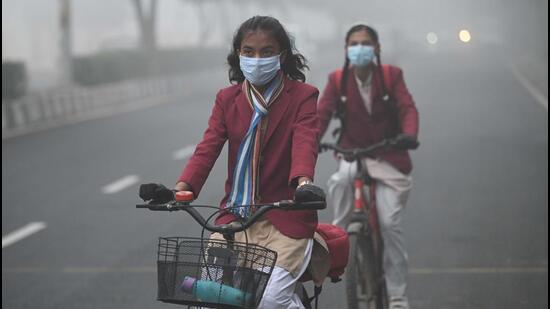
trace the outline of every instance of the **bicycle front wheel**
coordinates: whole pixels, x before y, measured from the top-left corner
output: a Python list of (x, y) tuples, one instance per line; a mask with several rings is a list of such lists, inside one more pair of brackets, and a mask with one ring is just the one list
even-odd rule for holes
[(350, 256), (347, 269), (346, 280), (346, 289), (348, 305), (348, 309), (377, 309), (380, 302), (378, 298), (378, 279), (379, 275), (376, 267), (375, 258), (376, 258), (373, 245), (372, 239), (366, 235), (358, 234), (349, 234), (350, 248)]

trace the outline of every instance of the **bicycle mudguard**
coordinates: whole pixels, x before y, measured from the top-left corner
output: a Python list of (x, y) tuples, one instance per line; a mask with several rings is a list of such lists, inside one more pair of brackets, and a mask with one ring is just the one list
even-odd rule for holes
[(362, 222), (351, 222), (347, 227), (347, 233), (350, 234), (358, 234), (362, 232), (364, 225)]

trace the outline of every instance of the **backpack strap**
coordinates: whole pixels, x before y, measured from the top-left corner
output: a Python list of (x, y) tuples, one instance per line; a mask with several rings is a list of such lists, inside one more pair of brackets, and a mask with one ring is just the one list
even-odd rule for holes
[(391, 68), (389, 65), (385, 65), (383, 64), (381, 69), (379, 69), (379, 71), (382, 75), (383, 79), (383, 83), (381, 84), (382, 88), (382, 95), (385, 100), (390, 94), (389, 90), (393, 87), (391, 87), (392, 83)]
[[(335, 72), (334, 81), (338, 95), (337, 100), (338, 100), (336, 110), (334, 114), (334, 117), (339, 119), (341, 124), (339, 128), (334, 129), (332, 133), (333, 137), (338, 136), (337, 141), (338, 145), (344, 133), (346, 125), (346, 112), (347, 94), (344, 92), (342, 92), (342, 85), (343, 71), (344, 70), (340, 69)], [(347, 87), (347, 80), (343, 88), (346, 89)]]
[(339, 69), (335, 71), (335, 76), (336, 88), (338, 93), (340, 97), (340, 100), (343, 95), (344, 95), (341, 90), (341, 83), (343, 74), (343, 70), (341, 69)]
[(401, 134), (402, 130), (400, 119), (400, 113), (397, 101), (395, 99), (390, 92), (392, 88), (393, 79), (391, 75), (391, 67), (388, 65), (382, 65), (382, 68), (378, 70), (382, 75), (383, 79), (383, 83), (381, 83), (382, 89), (382, 99), (384, 103), (389, 105), (390, 112), (393, 119), (394, 124), (395, 132), (391, 134)]

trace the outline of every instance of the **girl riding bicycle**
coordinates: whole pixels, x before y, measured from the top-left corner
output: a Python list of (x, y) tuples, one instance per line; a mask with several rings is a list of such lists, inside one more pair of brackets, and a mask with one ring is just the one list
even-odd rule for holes
[[(380, 60), (380, 45), (378, 33), (372, 28), (362, 23), (351, 28), (347, 33), (345, 41), (346, 57), (344, 67), (330, 74), (328, 83), (318, 105), (321, 137), (323, 136), (333, 115), (337, 116), (341, 122), (338, 144), (342, 148), (346, 149), (367, 147), (388, 138), (395, 138), (404, 145), (416, 143), (418, 132), (418, 113), (413, 100), (405, 84), (402, 71), (396, 67), (382, 64)], [(403, 232), (401, 224), (402, 212), (412, 186), (412, 179), (410, 175), (412, 168), (411, 160), (407, 151), (403, 149), (393, 149), (381, 152), (374, 158), (365, 158), (364, 163), (372, 179), (377, 180), (376, 191), (379, 219), (384, 245), (384, 268), (391, 309), (406, 309), (410, 306), (405, 295), (407, 267), (407, 256), (403, 240)], [(354, 209), (353, 181), (357, 169), (356, 165), (340, 158), (338, 171), (329, 178), (327, 203), (335, 209), (334, 224), (346, 228)]]
[[(305, 83), (305, 58), (295, 50), (287, 33), (277, 19), (264, 16), (255, 16), (244, 22), (237, 31), (233, 39), (232, 50), (227, 58), (229, 65), (229, 79), (233, 85), (218, 92), (206, 132), (174, 188), (179, 191), (192, 191), (197, 197), (226, 141), (228, 141), (228, 175), (225, 186), (225, 195), (220, 204), (221, 208), (293, 199), (299, 193), (319, 198), (320, 190), (311, 184), (317, 157), (318, 123), (316, 104), (319, 90)], [(278, 252), (278, 258), (259, 308), (304, 308), (294, 292), (297, 281), (305, 272), (312, 254), (314, 232), (317, 225), (317, 213), (310, 210), (287, 212), (274, 210), (250, 228), (246, 236), (242, 233), (235, 234), (235, 240), (260, 245)], [(241, 207), (222, 212), (215, 223), (219, 225), (250, 216), (255, 210), (251, 207)]]

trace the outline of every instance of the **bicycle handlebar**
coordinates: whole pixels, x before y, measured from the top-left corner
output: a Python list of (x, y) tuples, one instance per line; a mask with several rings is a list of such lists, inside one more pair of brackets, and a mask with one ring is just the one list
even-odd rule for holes
[(391, 147), (396, 145), (398, 143), (394, 140), (383, 140), (383, 141), (365, 148), (344, 149), (339, 146), (335, 144), (323, 143), (320, 144), (320, 150), (333, 150), (338, 153), (342, 154), (345, 156), (350, 156), (354, 159), (356, 159), (367, 156), (371, 156), (374, 152), (383, 148)]
[(288, 211), (303, 210), (321, 210), (326, 208), (326, 202), (305, 202), (299, 203), (289, 200), (266, 204), (262, 204), (254, 205), (258, 210), (250, 217), (243, 222), (235, 221), (231, 223), (218, 226), (210, 224), (194, 207), (213, 207), (209, 205), (191, 205), (188, 203), (176, 202), (172, 202), (164, 204), (140, 204), (136, 205), (136, 208), (146, 208), (153, 211), (176, 211), (183, 210), (190, 214), (195, 220), (199, 224), (206, 229), (212, 232), (216, 232), (224, 234), (232, 234), (246, 230), (248, 228), (262, 217), (266, 212), (276, 209)]

